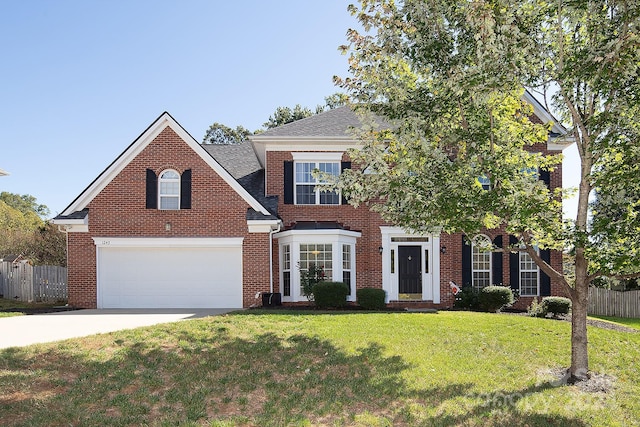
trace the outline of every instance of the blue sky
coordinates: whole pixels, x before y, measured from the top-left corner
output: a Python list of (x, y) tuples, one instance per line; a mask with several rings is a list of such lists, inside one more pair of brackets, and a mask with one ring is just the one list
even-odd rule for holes
[(257, 130), (278, 107), (299, 104), (312, 108), (324, 102), (324, 97), (338, 91), (331, 81), (334, 75), (347, 76), (347, 57), (340, 54), (337, 47), (346, 42), (346, 31), (357, 24), (346, 8), (354, 0), (280, 0), (276, 1), (162, 0), (31, 0), (4, 2), (0, 22), (0, 44), (4, 59), (0, 72), (0, 167), (11, 174), (0, 178), (0, 191), (32, 195), (50, 208), (53, 217), (60, 212), (152, 122), (166, 110), (199, 141), (211, 123), (220, 122), (232, 127), (241, 125), (251, 130)]

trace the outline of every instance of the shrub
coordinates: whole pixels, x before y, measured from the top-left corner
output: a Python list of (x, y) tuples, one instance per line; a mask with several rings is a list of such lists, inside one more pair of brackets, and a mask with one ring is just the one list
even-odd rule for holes
[(538, 301), (537, 297), (536, 296), (527, 310), (528, 315), (532, 317), (545, 317), (547, 313), (546, 313), (542, 303)]
[(479, 303), (481, 309), (490, 312), (497, 312), (503, 307), (512, 305), (515, 302), (513, 293), (510, 287), (502, 286), (487, 286), (481, 290), (478, 297)]
[(369, 310), (378, 310), (386, 308), (385, 300), (386, 296), (386, 292), (382, 289), (376, 288), (364, 288), (362, 289), (357, 289), (356, 293), (357, 303), (363, 308)]
[(549, 297), (543, 297), (542, 304), (545, 314), (552, 313), (554, 317), (556, 317), (561, 314), (568, 314), (570, 310), (571, 306), (571, 300), (564, 297), (551, 296)]
[(314, 289), (317, 284), (323, 281), (324, 277), (324, 271), (323, 267), (310, 264), (308, 269), (302, 269), (298, 267), (300, 271), (301, 281), (302, 294), (310, 301), (314, 301)]
[(479, 308), (479, 295), (478, 291), (473, 288), (469, 286), (470, 287), (463, 287), (460, 291), (455, 297), (454, 307), (459, 309), (478, 310)]
[(346, 306), (346, 299), (349, 292), (347, 285), (341, 282), (320, 282), (313, 287), (313, 296), (316, 306), (320, 308), (341, 308)]

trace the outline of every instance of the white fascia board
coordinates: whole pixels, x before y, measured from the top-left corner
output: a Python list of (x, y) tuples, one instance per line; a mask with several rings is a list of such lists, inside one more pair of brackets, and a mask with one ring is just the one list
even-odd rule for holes
[(84, 218), (66, 219), (52, 219), (51, 221), (55, 226), (56, 224), (61, 232), (88, 232), (89, 215), (87, 214)]
[(249, 233), (269, 233), (273, 231), (277, 230), (282, 223), (281, 220), (247, 220), (247, 224)]
[(292, 152), (309, 151), (320, 152), (324, 151), (341, 152), (345, 152), (350, 149), (359, 147), (363, 144), (357, 139), (346, 137), (266, 137), (258, 135), (249, 136), (260, 163), (264, 167), (266, 167), (266, 151), (283, 152)]
[(97, 247), (134, 247), (139, 248), (150, 247), (173, 247), (180, 248), (184, 247), (195, 248), (220, 248), (224, 247), (235, 248), (242, 246), (243, 237), (233, 238), (164, 238), (160, 237), (156, 238), (151, 237), (147, 238), (126, 238), (104, 237), (93, 237), (92, 239)]
[(343, 236), (348, 237), (357, 238), (361, 237), (362, 233), (355, 231), (339, 229), (322, 229), (316, 230), (310, 229), (312, 230), (288, 230), (273, 234), (276, 239), (291, 237), (294, 236), (311, 236), (315, 237), (322, 236)]
[(318, 161), (335, 162), (339, 162), (342, 158), (343, 151), (333, 151), (331, 152), (292, 152), (292, 156), (294, 161)]
[(168, 126), (184, 141), (229, 185), (255, 210), (265, 215), (270, 215), (267, 209), (263, 206), (240, 185), (206, 150), (167, 113), (165, 112), (117, 158), (61, 215), (67, 215), (86, 208), (91, 201), (138, 155)]

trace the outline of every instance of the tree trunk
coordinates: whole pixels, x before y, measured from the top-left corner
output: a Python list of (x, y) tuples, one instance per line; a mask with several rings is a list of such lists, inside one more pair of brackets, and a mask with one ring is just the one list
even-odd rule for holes
[(570, 377), (568, 382), (573, 383), (588, 379), (589, 367), (589, 354), (587, 350), (587, 306), (589, 295), (589, 285), (584, 279), (580, 281), (576, 280), (576, 286), (573, 293), (571, 312), (571, 367), (569, 370)]

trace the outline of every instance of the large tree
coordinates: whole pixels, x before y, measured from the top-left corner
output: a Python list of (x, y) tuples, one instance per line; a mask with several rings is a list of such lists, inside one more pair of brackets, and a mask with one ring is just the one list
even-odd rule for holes
[[(353, 204), (368, 203), (386, 219), (412, 230), (440, 230), (474, 235), (484, 229), (502, 228), (519, 239), (510, 251), (526, 251), (546, 274), (565, 289), (573, 302), (570, 375), (573, 382), (589, 377), (586, 321), (589, 284), (600, 275), (631, 277), (639, 275), (638, 199), (624, 189), (639, 186), (640, 80), (637, 73), (640, 66), (639, 0), (600, 1), (582, 0), (403, 0), (361, 0), (360, 6), (349, 6), (363, 28), (348, 31), (350, 77), (335, 79), (337, 84), (348, 91), (358, 108), (385, 117), (391, 125), (388, 130), (366, 125), (360, 133), (364, 148), (351, 152), (355, 167), (343, 174), (338, 184)], [(544, 156), (537, 153), (547, 140), (551, 128), (531, 122), (532, 108), (522, 101), (524, 87), (539, 94), (565, 125), (578, 148), (580, 180), (576, 218), (562, 222), (561, 193), (549, 191), (538, 179), (538, 173), (553, 170), (561, 160), (560, 156)], [(538, 255), (538, 249), (573, 250), (576, 265), (569, 274), (555, 269)], [(595, 189), (606, 197), (607, 209), (600, 209), (598, 219), (589, 224), (589, 197)], [(600, 251), (605, 240), (611, 250)]]
[(5, 192), (1, 192), (0, 197), (0, 256), (12, 254), (25, 256), (37, 264), (66, 265), (66, 242), (65, 233), (60, 232), (55, 226), (47, 222), (44, 217), (50, 213), (46, 205), (38, 204), (36, 198), (30, 195), (21, 195)]

